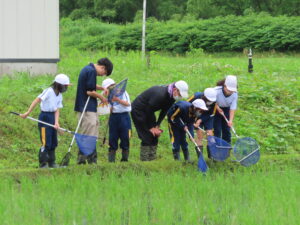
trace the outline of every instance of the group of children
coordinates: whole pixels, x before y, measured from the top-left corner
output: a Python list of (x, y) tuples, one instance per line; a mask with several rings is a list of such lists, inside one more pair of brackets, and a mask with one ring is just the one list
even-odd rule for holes
[[(222, 139), (229, 143), (231, 142), (231, 136), (230, 129), (232, 125), (237, 104), (238, 97), (237, 90), (237, 78), (233, 75), (228, 75), (225, 79), (218, 82), (216, 87), (212, 88), (207, 88), (202, 92), (197, 92), (186, 101), (178, 101), (172, 106), (168, 112), (169, 131), (172, 143), (172, 149), (175, 161), (180, 159), (180, 146), (182, 150), (185, 160), (189, 160), (188, 144), (186, 140), (186, 132), (189, 131), (194, 137), (194, 129), (196, 129), (198, 148), (203, 152), (203, 145), (202, 141), (203, 137), (203, 127), (207, 135), (213, 135)], [(208, 157), (211, 159), (209, 147), (207, 146)], [(227, 123), (224, 117), (226, 117), (229, 123)], [(200, 153), (196, 150), (198, 157)]]
[[(188, 88), (186, 83), (183, 81), (176, 82), (173, 86), (174, 92), (167, 86), (166, 93), (172, 92), (172, 105), (168, 106), (167, 114), (174, 158), (176, 160), (180, 160), (180, 146), (185, 160), (189, 160), (189, 156), (188, 145), (186, 141), (186, 132), (188, 131), (193, 135), (196, 128), (199, 148), (203, 150), (202, 137), (202, 132), (197, 127), (201, 127), (205, 129), (208, 135), (213, 135), (213, 128), (215, 136), (221, 137), (228, 142), (231, 141), (230, 132), (237, 104), (237, 81), (236, 76), (230, 75), (223, 80), (219, 82), (217, 87), (204, 89), (204, 92), (197, 92), (185, 101), (174, 102), (182, 97), (187, 97), (187, 89), (184, 96), (179, 94), (184, 88)], [(55, 160), (55, 149), (57, 146), (57, 130), (59, 127), (59, 110), (63, 107), (62, 102), (62, 95), (67, 89), (70, 84), (69, 77), (64, 74), (59, 74), (55, 78), (51, 86), (43, 91), (32, 103), (26, 113), (19, 115), (25, 119), (32, 111), (39, 102), (41, 111), (39, 116), (39, 120), (55, 125), (54, 128), (40, 123), (38, 125), (42, 145), (39, 151), (39, 164), (40, 168), (57, 167)], [(87, 132), (89, 132), (89, 124), (92, 126), (99, 120), (88, 118), (94, 115), (94, 103), (87, 100), (80, 100), (81, 95), (91, 96), (91, 99), (98, 98), (103, 102), (107, 103), (107, 97), (111, 88), (116, 84), (114, 80), (110, 78), (103, 80), (101, 87), (96, 84), (95, 76), (99, 76), (110, 75), (112, 71), (112, 64), (106, 57), (105, 60), (100, 59), (97, 64), (90, 64), (83, 69), (79, 77), (75, 105), (75, 111), (87, 114), (85, 125)], [(113, 96), (109, 120), (109, 138), (108, 161), (115, 162), (116, 152), (119, 146), (122, 150), (122, 156), (121, 161), (128, 161), (129, 153), (129, 143), (131, 128), (131, 124), (130, 113), (132, 109), (130, 98), (126, 90), (120, 97)], [(83, 158), (79, 148), (78, 157), (78, 164), (85, 163), (85, 159), (90, 163), (95, 163), (97, 158), (96, 148), (92, 157)], [(150, 128), (150, 134), (154, 136), (159, 136), (162, 131), (157, 128)], [(82, 112), (85, 101), (88, 106), (86, 112)], [(91, 88), (86, 87), (82, 88), (85, 81), (87, 85), (92, 83)], [(134, 122), (137, 114), (135, 110), (132, 114)], [(137, 123), (135, 123), (140, 138), (140, 129)], [(101, 95), (95, 92), (97, 90), (104, 90)], [(224, 115), (229, 121), (227, 124), (223, 117)], [(88, 83), (86, 77), (93, 81)], [(96, 128), (93, 133), (99, 133)], [(93, 113), (92, 115), (88, 115), (89, 111)], [(140, 124), (147, 123), (142, 120)], [(81, 90), (79, 88), (84, 91), (80, 94)], [(104, 69), (100, 67), (104, 65)], [(160, 118), (162, 120), (165, 115)]]

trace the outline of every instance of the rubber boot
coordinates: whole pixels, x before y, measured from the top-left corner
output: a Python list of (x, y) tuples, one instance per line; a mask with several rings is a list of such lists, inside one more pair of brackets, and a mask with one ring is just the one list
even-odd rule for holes
[(78, 152), (77, 163), (78, 165), (82, 164), (86, 164), (87, 156), (83, 155), (79, 150)]
[(97, 152), (95, 148), (95, 151), (91, 154), (87, 156), (87, 160), (88, 164), (97, 164)]
[(188, 149), (184, 149), (183, 152), (184, 157), (185, 161), (189, 161), (190, 160), (189, 153)]
[(174, 160), (180, 160), (180, 150), (176, 149), (171, 150), (173, 151), (173, 154)]
[(155, 160), (156, 158), (157, 146), (150, 146), (150, 147), (149, 161)]
[(209, 146), (207, 144), (207, 155), (210, 160), (211, 158), (211, 156)]
[(122, 150), (122, 155), (121, 162), (128, 162), (129, 152), (129, 150)]
[(197, 148), (196, 146), (195, 149), (196, 153), (199, 160), (199, 158), (201, 153), (198, 151), (198, 149), (199, 148), (201, 152), (203, 153), (203, 146), (197, 146), (199, 147)]
[(39, 159), (39, 167), (42, 168), (48, 168), (48, 160), (49, 158), (47, 150), (46, 151), (45, 147), (41, 147), (39, 151), (38, 157)]
[(116, 153), (117, 152), (113, 150), (109, 150), (108, 155), (108, 162), (115, 162)]
[(149, 155), (151, 150), (151, 146), (145, 146), (141, 145), (140, 148), (140, 160), (143, 161), (150, 161), (149, 159)]
[(60, 167), (55, 163), (56, 158), (55, 155), (55, 149), (52, 149), (48, 151), (48, 156), (49, 156), (48, 160), (48, 164), (50, 168), (56, 168)]

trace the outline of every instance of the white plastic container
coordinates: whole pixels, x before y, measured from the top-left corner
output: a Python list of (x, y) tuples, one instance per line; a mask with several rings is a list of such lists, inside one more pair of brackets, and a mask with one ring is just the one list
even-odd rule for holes
[(111, 109), (111, 105), (109, 104), (105, 104), (100, 102), (98, 105), (97, 110), (98, 115), (105, 115), (110, 114)]

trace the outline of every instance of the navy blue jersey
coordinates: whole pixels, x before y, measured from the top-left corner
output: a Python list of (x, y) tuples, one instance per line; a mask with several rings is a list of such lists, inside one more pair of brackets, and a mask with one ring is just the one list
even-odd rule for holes
[[(82, 112), (84, 108), (84, 106), (88, 98), (87, 91), (96, 91), (97, 74), (96, 70), (93, 64), (91, 62), (90, 64), (84, 67), (81, 71), (78, 80), (77, 92), (76, 97), (74, 110), (78, 112)], [(88, 103), (86, 111), (93, 112), (97, 112), (97, 99), (93, 97), (91, 97), (89, 103)]]
[[(185, 101), (179, 101), (174, 104), (173, 104), (171, 108), (169, 109), (167, 114), (169, 123), (171, 123), (175, 125), (183, 128), (184, 126), (188, 126), (194, 123), (196, 119), (193, 111), (193, 107), (192, 103)], [(184, 124), (181, 123), (180, 118), (181, 118), (184, 123)]]

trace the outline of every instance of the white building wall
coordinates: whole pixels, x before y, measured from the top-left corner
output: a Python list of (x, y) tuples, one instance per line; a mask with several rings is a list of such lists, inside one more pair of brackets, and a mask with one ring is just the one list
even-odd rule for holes
[[(53, 73), (56, 69), (56, 63), (59, 59), (59, 0), (0, 0), (0, 73), (11, 73), (14, 69), (14, 64), (20, 63), (22, 65), (17, 65), (15, 68), (16, 71), (24, 71), (24, 65), (26, 71), (44, 71), (40, 69), (45, 63), (45, 73)], [(54, 64), (55, 69), (49, 70), (49, 64)], [(39, 69), (35, 69), (33, 68), (38, 65)], [(28, 63), (28, 67), (26, 67), (26, 63)], [(8, 69), (12, 71), (7, 71)]]

